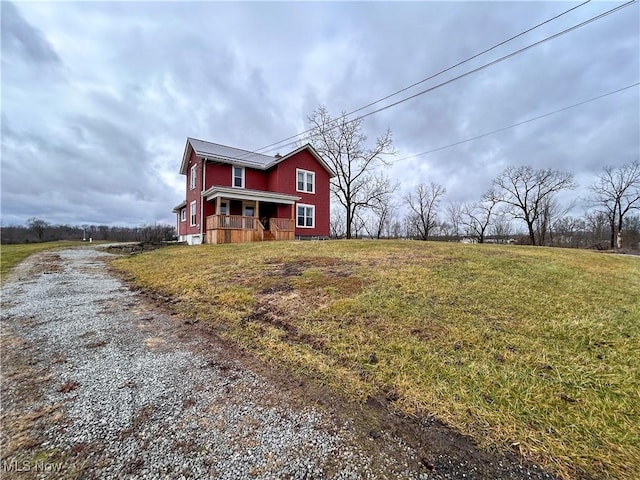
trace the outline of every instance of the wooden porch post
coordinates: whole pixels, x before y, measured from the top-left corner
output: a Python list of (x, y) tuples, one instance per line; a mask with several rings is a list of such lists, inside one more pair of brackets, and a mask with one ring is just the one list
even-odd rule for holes
[(259, 211), (259, 201), (256, 201), (255, 204), (256, 204), (255, 211), (255, 217), (259, 219), (260, 218)]
[(294, 203), (291, 207), (291, 218), (295, 223), (295, 218), (296, 204)]

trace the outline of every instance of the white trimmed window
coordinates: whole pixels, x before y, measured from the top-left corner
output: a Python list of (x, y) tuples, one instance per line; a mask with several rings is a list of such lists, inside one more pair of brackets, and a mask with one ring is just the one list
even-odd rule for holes
[(232, 166), (232, 186), (235, 188), (244, 188), (245, 182), (245, 167)]
[(196, 201), (192, 201), (190, 204), (190, 225), (192, 226), (196, 226), (197, 214), (197, 206)]
[(219, 214), (223, 215), (227, 215), (228, 213), (228, 203), (225, 201), (221, 201), (220, 206), (220, 210)]
[(183, 222), (187, 221), (186, 220), (186, 208), (182, 208), (180, 211), (180, 220)]
[(191, 167), (190, 171), (189, 184), (189, 188), (192, 190), (196, 188), (197, 170), (197, 164), (195, 164)]
[(297, 206), (297, 219), (296, 223), (297, 227), (304, 228), (314, 228), (315, 224), (315, 206), (311, 205), (299, 204)]
[(296, 187), (296, 191), (300, 192), (311, 193), (315, 193), (315, 172), (300, 169), (296, 169), (297, 183)]
[(255, 204), (244, 204), (243, 207), (243, 216), (252, 217), (256, 216), (255, 215)]

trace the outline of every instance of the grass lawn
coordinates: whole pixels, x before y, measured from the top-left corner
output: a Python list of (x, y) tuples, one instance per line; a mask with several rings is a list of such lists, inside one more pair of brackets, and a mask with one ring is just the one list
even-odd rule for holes
[(4, 279), (5, 275), (19, 263), (32, 254), (46, 250), (58, 249), (68, 247), (83, 245), (88, 245), (88, 242), (76, 241), (57, 241), (53, 242), (49, 242), (22, 244), (0, 245), (0, 276)]
[(386, 399), (392, 408), (411, 415), (434, 416), (488, 448), (513, 449), (567, 478), (588, 477), (634, 478), (640, 471), (640, 259), (579, 250), (487, 245), (471, 245), (401, 241), (334, 241), (326, 242), (292, 242), (167, 248), (114, 261), (113, 265), (142, 286), (176, 298), (175, 310), (184, 315), (210, 323), (223, 337), (232, 338), (267, 361), (318, 378), (348, 397), (363, 402), (370, 396)]

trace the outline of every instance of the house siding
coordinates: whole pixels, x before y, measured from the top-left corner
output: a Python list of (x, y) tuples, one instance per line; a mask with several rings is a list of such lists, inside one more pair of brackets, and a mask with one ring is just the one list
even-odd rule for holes
[(187, 220), (183, 221), (181, 220), (182, 216), (182, 212), (184, 209), (185, 213), (185, 218), (186, 216), (186, 211), (187, 207), (182, 207), (177, 213), (177, 231), (179, 236), (185, 236), (187, 233), (187, 225), (188, 221)]
[[(200, 227), (201, 223), (201, 205), (202, 199), (201, 195), (202, 189), (203, 161), (195, 155), (195, 152), (191, 151), (190, 159), (187, 168), (186, 195), (187, 221), (186, 219), (184, 233), (186, 235), (193, 235), (201, 233)], [(197, 165), (195, 188), (190, 190), (189, 179), (191, 169), (193, 165)], [(196, 201), (196, 225), (191, 227), (190, 206), (192, 201)]]
[(206, 171), (206, 188), (213, 186), (218, 186), (231, 187), (232, 183), (232, 174), (231, 165), (225, 164), (208, 163)]
[[(330, 176), (326, 170), (309, 151), (304, 150), (278, 164), (275, 168), (276, 172), (271, 172), (269, 177), (276, 191), (301, 197), (298, 204), (313, 205), (315, 210), (315, 228), (302, 228), (296, 227), (295, 236), (317, 236), (324, 237), (330, 235), (330, 188), (329, 184)], [(296, 191), (297, 180), (296, 169), (311, 171), (315, 173), (315, 194)]]
[(245, 188), (250, 189), (267, 191), (269, 190), (267, 178), (265, 172), (249, 168), (245, 168)]

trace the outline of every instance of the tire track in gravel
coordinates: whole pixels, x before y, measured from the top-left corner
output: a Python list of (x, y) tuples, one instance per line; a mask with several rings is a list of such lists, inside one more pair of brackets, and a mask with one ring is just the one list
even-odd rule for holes
[(108, 272), (104, 260), (112, 255), (94, 249), (83, 248), (36, 254), (19, 265), (2, 289), (2, 429), (0, 436), (2, 478), (136, 478), (296, 479), (495, 478), (552, 478), (534, 466), (521, 464), (514, 458), (494, 458), (476, 450), (469, 441), (431, 427), (440, 434), (438, 442), (425, 446), (419, 433), (402, 437), (394, 428), (385, 429), (383, 417), (353, 408), (338, 409), (296, 391), (296, 381), (283, 382), (262, 373), (203, 328), (191, 325), (149, 305), (141, 294), (132, 291)]

